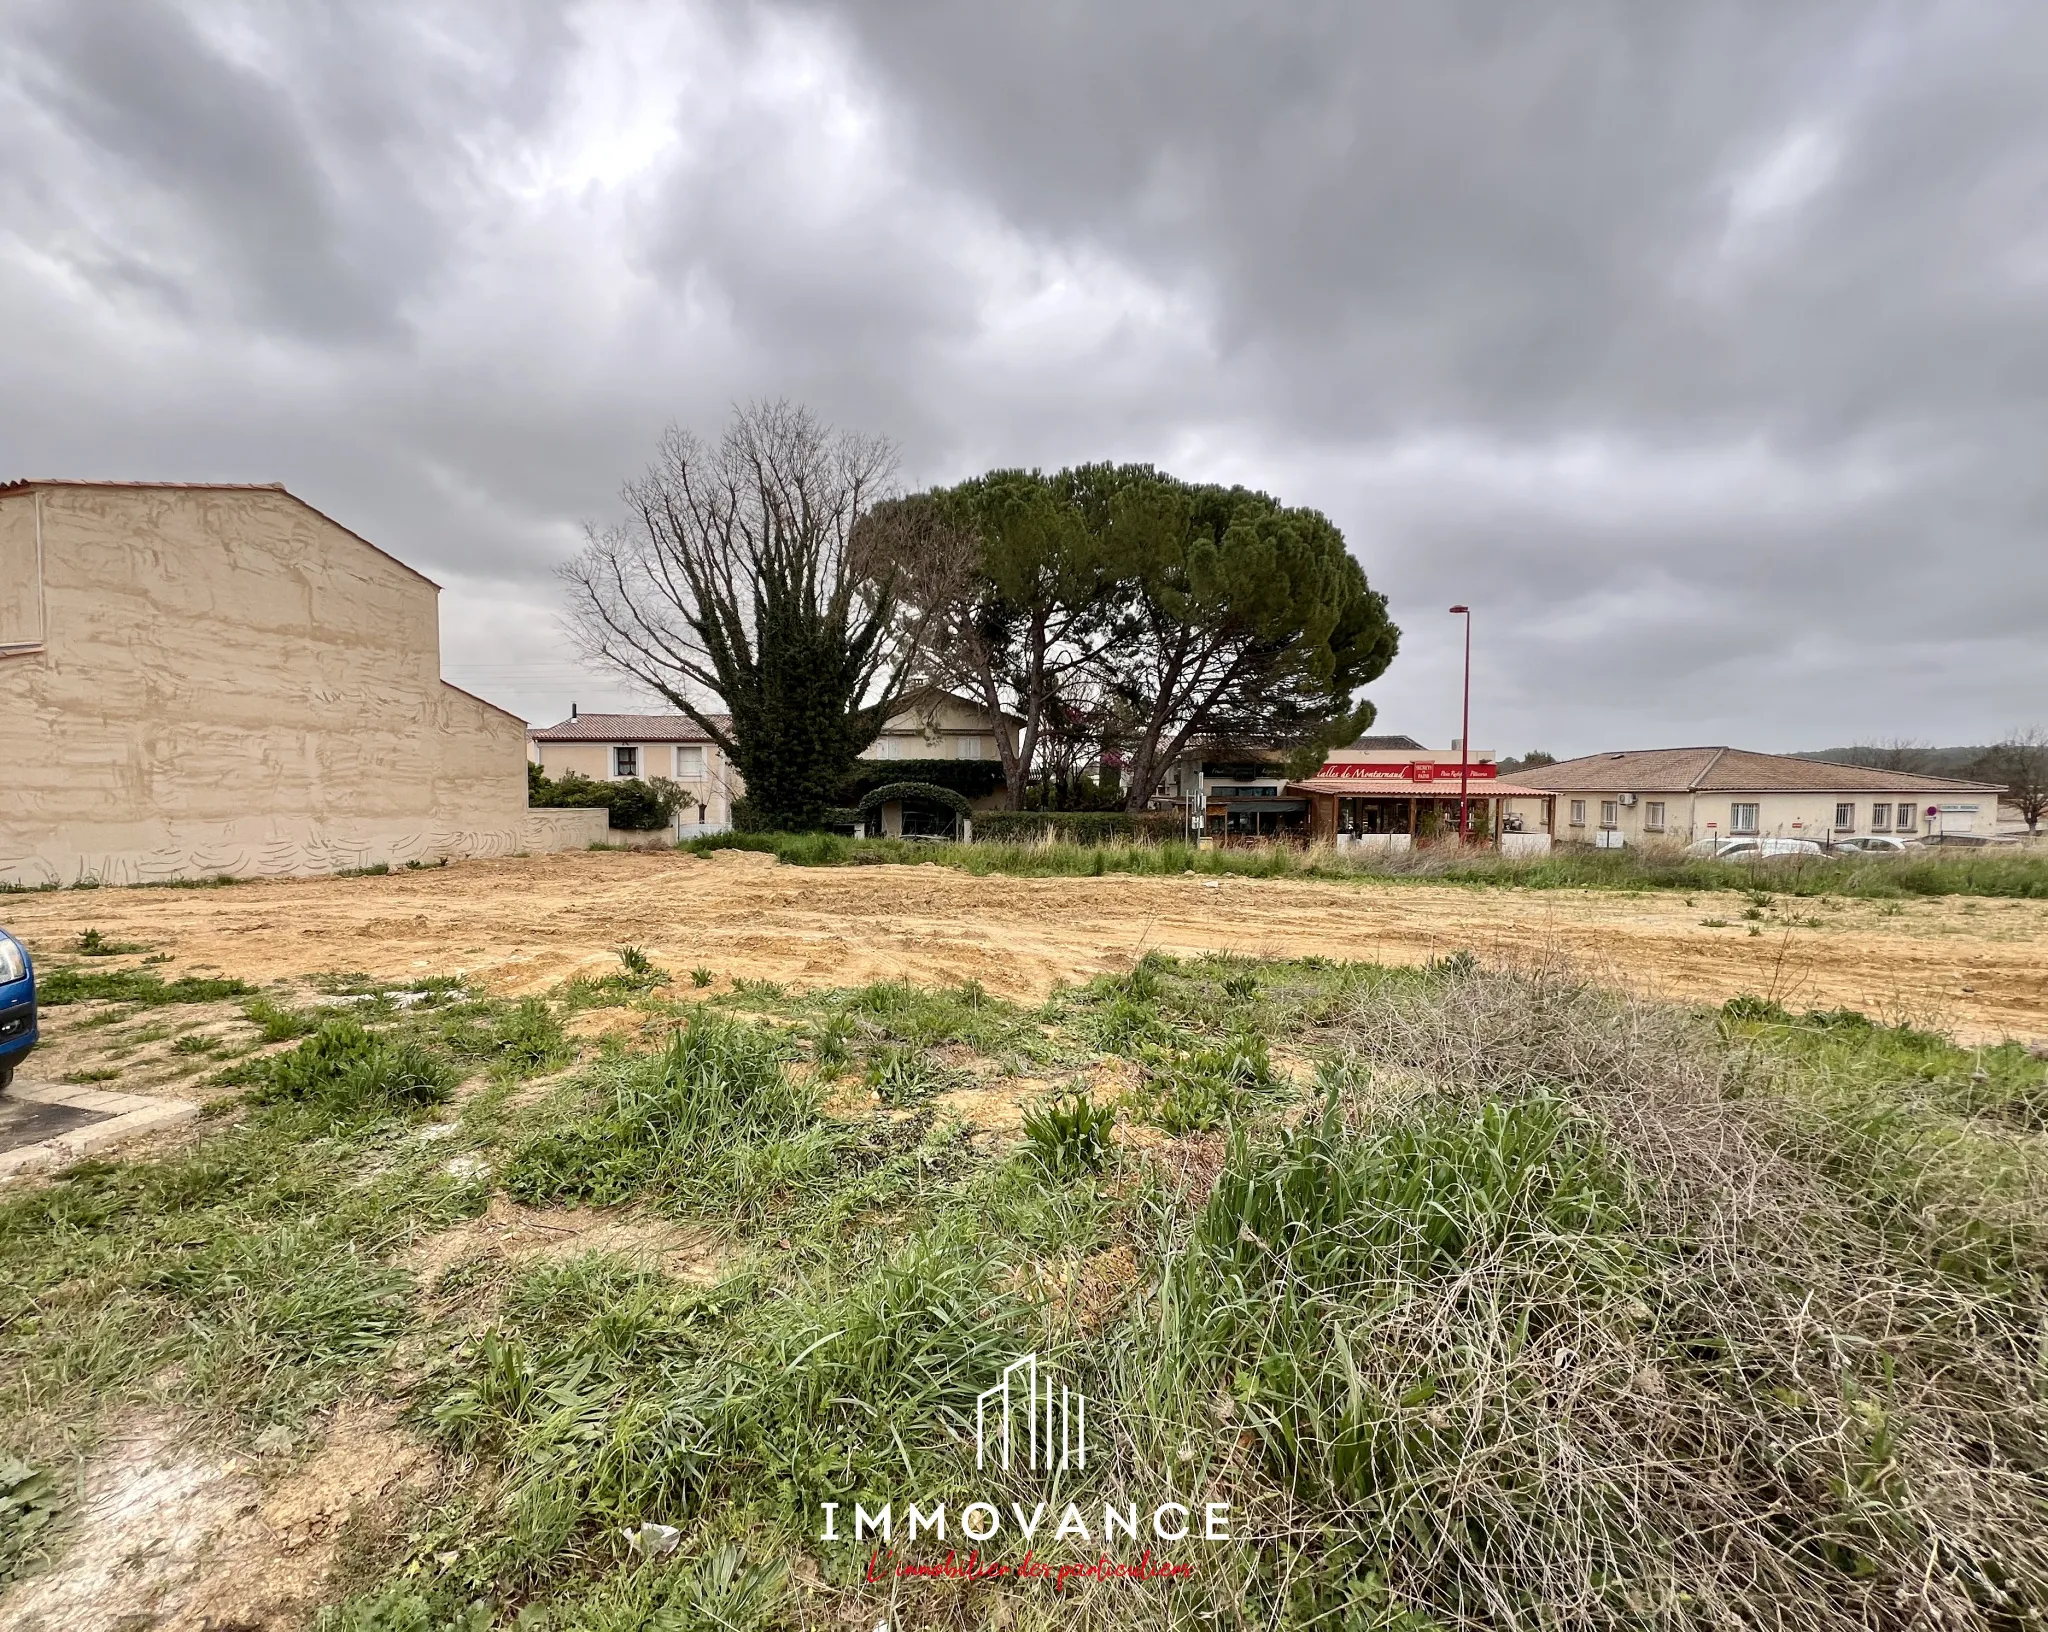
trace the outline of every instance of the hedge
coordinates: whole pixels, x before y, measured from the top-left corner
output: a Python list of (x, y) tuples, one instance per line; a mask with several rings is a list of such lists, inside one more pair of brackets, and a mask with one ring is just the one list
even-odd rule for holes
[(893, 783), (916, 782), (950, 789), (971, 801), (988, 795), (1005, 786), (1000, 762), (983, 760), (934, 759), (859, 760), (840, 788), (840, 803), (856, 808), (873, 789)]
[(972, 819), (972, 812), (967, 800), (955, 790), (928, 783), (900, 781), (882, 785), (872, 789), (864, 796), (857, 808), (857, 817), (863, 824), (873, 817), (885, 803), (907, 799), (923, 800), (946, 808), (958, 819)]
[(1125, 812), (1047, 811), (981, 811), (973, 817), (973, 836), (977, 842), (1033, 843), (1049, 837), (1058, 842), (1092, 846), (1120, 842), (1161, 842), (1185, 837), (1185, 818), (1178, 812), (1145, 812), (1134, 816)]
[(609, 827), (620, 830), (651, 831), (667, 827), (686, 799), (683, 788), (664, 778), (601, 781), (572, 772), (554, 780), (529, 763), (529, 806), (544, 808), (606, 808)]

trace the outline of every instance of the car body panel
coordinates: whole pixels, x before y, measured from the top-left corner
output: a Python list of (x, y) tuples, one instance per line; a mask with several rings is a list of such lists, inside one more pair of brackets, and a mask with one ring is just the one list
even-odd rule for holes
[(27, 947), (1, 929), (0, 936), (19, 951), (23, 972), (20, 978), (10, 981), (0, 980), (0, 1077), (7, 1076), (33, 1049), (39, 1039), (34, 966)]

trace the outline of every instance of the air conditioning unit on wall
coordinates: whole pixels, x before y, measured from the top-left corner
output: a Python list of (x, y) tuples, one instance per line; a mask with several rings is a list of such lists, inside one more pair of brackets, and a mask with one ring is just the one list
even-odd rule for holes
[(1633, 793), (1622, 793), (1619, 797), (1619, 803), (1625, 808), (1632, 808), (1638, 803), (1638, 796)]

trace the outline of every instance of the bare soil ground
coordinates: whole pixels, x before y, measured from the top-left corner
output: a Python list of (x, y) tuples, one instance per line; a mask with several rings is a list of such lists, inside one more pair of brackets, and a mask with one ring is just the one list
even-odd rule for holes
[(294, 1628), (310, 1621), (345, 1525), (382, 1518), (431, 1472), (431, 1454), (396, 1428), (388, 1412), (357, 1405), (336, 1414), (316, 1455), (282, 1475), (253, 1465), (252, 1459), (210, 1455), (162, 1422), (138, 1425), (106, 1447), (87, 1468), (76, 1532), (55, 1566), (6, 1596), (4, 1625), (23, 1632), (226, 1632)]
[(1761, 993), (1795, 1006), (1844, 1007), (1947, 1029), (1965, 1041), (2048, 1035), (2048, 902), (1943, 898), (1894, 902), (1784, 898), (1757, 910), (1741, 893), (1573, 891), (1186, 877), (979, 878), (940, 865), (807, 869), (782, 866), (766, 855), (589, 852), (480, 862), (388, 876), (257, 882), (219, 889), (122, 889), (21, 896), (0, 903), (0, 916), (41, 955), (62, 952), (87, 926), (170, 953), (173, 973), (213, 970), (258, 982), (325, 971), (359, 971), (382, 979), (464, 972), (507, 994), (542, 990), (574, 974), (615, 968), (614, 948), (638, 944), (665, 967), (818, 987), (900, 976), (926, 982), (977, 979), (995, 993), (1024, 999), (1129, 963), (1151, 949), (1414, 962), (1466, 948), (1488, 962), (1568, 957), (1601, 983), (1689, 1001)]

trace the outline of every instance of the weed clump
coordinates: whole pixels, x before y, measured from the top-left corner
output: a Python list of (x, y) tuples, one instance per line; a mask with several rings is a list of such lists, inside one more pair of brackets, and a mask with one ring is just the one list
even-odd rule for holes
[(1057, 1097), (1048, 1104), (1025, 1114), (1023, 1126), (1032, 1159), (1053, 1179), (1066, 1180), (1101, 1171), (1111, 1155), (1110, 1134), (1116, 1116), (1112, 1107), (1094, 1105), (1085, 1091)]
[(1176, 1135), (1211, 1131), (1221, 1127), (1261, 1100), (1270, 1099), (1277, 1090), (1265, 1037), (1241, 1032), (1215, 1045), (1184, 1050), (1146, 1046), (1138, 1057), (1148, 1076), (1143, 1104), (1149, 1118), (1166, 1131)]
[(150, 1006), (212, 1002), (250, 996), (253, 989), (239, 979), (184, 976), (167, 982), (149, 969), (85, 970), (66, 968), (38, 977), (38, 1002), (51, 1008), (86, 1001), (122, 1002)]
[(414, 1111), (444, 1102), (450, 1097), (457, 1076), (447, 1062), (416, 1040), (391, 1037), (370, 1031), (352, 1016), (327, 1019), (297, 1048), (266, 1061), (252, 1096), (260, 1104), (290, 1103), (311, 1106), (343, 1121)]
[(265, 1043), (282, 1042), (309, 1035), (318, 1029), (319, 1022), (316, 1017), (281, 1005), (268, 998), (258, 996), (243, 1006), (244, 1017), (257, 1028), (260, 1040)]
[(510, 1008), (491, 1012), (480, 1018), (456, 1013), (445, 1022), (442, 1035), (448, 1047), (462, 1057), (484, 1062), (504, 1073), (515, 1077), (531, 1075), (568, 1062), (572, 1051), (559, 1019), (545, 999), (531, 995)]
[(602, 1204), (622, 1200), (647, 1187), (665, 1187), (684, 1195), (705, 1188), (728, 1189), (748, 1177), (750, 1152), (802, 1134), (818, 1121), (817, 1095), (792, 1082), (783, 1066), (781, 1039), (769, 1030), (713, 1011), (698, 1011), (658, 1054), (601, 1062), (596, 1079), (610, 1090), (612, 1103), (602, 1114), (529, 1140), (516, 1151), (504, 1178), (508, 1192), (525, 1201), (572, 1197)]
[[(1872, 1104), (1892, 1094), (1881, 1028), (1841, 1016), (1742, 1019), (1754, 1046), (1731, 1048), (1712, 1022), (1591, 992), (1565, 980), (1468, 970), (1361, 987), (1339, 1033), (1357, 1063), (1414, 1086), (1405, 1102), (1331, 1100), (1316, 1125), (1260, 1140), (1241, 1132), (1164, 1292), (1156, 1348), (1173, 1359), (1151, 1386), (1157, 1408), (1223, 1397), (1289, 1504), (1286, 1528), (1321, 1538), (1283, 1598), (1299, 1625), (1369, 1606), (1367, 1624), (1862, 1627), (1893, 1622), (2022, 1627), (2048, 1613), (2048, 1413), (2034, 1387), (2048, 1248), (2023, 1217), (2044, 1199), (2041, 1164), (1988, 1184), (1949, 1132)], [(1862, 1074), (1854, 1101), (1814, 1090), (1810, 1059), (1789, 1075), (1764, 1048), (1809, 1051)]]

